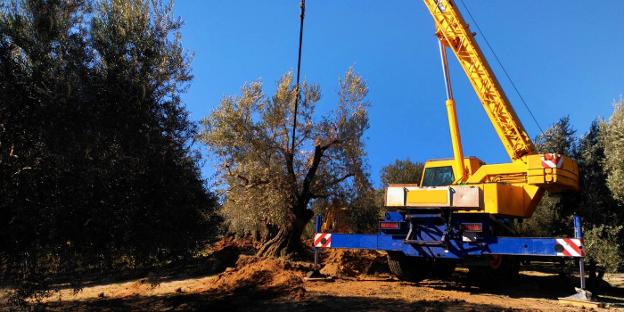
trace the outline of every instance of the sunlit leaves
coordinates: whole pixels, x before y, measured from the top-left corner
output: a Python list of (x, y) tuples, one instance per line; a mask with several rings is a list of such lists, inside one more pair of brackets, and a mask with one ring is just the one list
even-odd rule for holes
[(608, 175), (607, 180), (608, 185), (615, 198), (624, 204), (624, 102), (620, 101), (614, 104), (614, 110), (611, 116), (604, 126), (603, 133), (604, 131), (605, 159), (605, 171)]
[[(233, 231), (244, 234), (262, 231), (267, 225), (280, 226), (289, 223), (298, 218), (309, 218), (312, 213), (306, 212), (312, 203), (340, 199), (346, 202), (361, 190), (370, 187), (363, 159), (365, 155), (362, 136), (368, 125), (366, 94), (367, 88), (362, 78), (349, 69), (339, 84), (339, 101), (331, 112), (323, 116), (315, 116), (315, 106), (321, 98), (320, 86), (304, 82), (298, 87), (293, 82), (293, 73), (286, 73), (278, 82), (274, 95), (264, 95), (262, 83), (257, 81), (243, 85), (239, 96), (223, 98), (218, 108), (203, 121), (204, 130), (199, 137), (220, 160), (219, 174), (223, 188), (224, 204), (223, 211)], [(300, 95), (297, 110), (297, 120), (294, 147), (292, 151), (292, 131), (297, 91)]]

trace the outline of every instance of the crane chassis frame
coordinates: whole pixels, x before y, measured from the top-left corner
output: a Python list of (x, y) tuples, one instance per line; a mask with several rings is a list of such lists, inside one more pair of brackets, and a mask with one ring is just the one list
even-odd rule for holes
[(408, 256), (430, 258), (460, 259), (490, 255), (504, 255), (534, 257), (554, 257), (581, 258), (585, 256), (582, 234), (581, 219), (578, 215), (574, 217), (574, 237), (530, 237), (496, 236), (490, 229), (495, 226), (506, 226), (499, 221), (482, 214), (449, 214), (450, 218), (445, 218), (443, 211), (439, 213), (422, 213), (422, 211), (398, 212), (387, 212), (384, 221), (380, 221), (380, 231), (375, 234), (358, 234), (324, 233), (320, 232), (321, 216), (316, 216), (317, 232), (314, 239), (314, 248), (325, 248), (365, 249), (401, 252)]

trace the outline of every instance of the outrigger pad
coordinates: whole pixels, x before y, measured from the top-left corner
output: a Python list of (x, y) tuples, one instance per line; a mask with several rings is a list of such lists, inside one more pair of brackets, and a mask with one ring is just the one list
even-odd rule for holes
[(306, 274), (306, 278), (305, 276), (304, 280), (309, 281), (333, 281), (333, 278), (322, 274), (320, 272), (318, 269), (314, 269), (316, 270), (308, 271)]
[(576, 294), (567, 297), (559, 298), (561, 300), (580, 301), (587, 302), (591, 302), (592, 300), (592, 294), (590, 291), (576, 287), (575, 286)]

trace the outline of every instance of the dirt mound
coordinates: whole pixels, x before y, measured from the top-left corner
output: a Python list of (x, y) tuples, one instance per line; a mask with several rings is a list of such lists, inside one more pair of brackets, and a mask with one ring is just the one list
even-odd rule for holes
[(302, 273), (294, 270), (292, 265), (287, 261), (279, 259), (267, 258), (260, 258), (241, 255), (237, 263), (235, 268), (220, 274), (212, 287), (223, 293), (232, 293), (236, 295), (252, 295), (256, 297), (286, 296), (294, 298), (301, 298), (305, 292), (303, 285)]
[(248, 239), (239, 238), (235, 238), (230, 236), (226, 236), (215, 242), (209, 249), (211, 252), (215, 252), (221, 250), (225, 248), (235, 248), (239, 250), (243, 253), (255, 253), (256, 247), (252, 241)]
[(240, 255), (251, 255), (255, 253), (256, 249), (253, 243), (249, 240), (230, 237), (224, 237), (207, 248), (204, 252), (205, 257), (201, 259), (202, 266), (207, 268), (206, 273), (220, 273), (224, 271), (228, 268), (235, 267)]
[(380, 252), (369, 250), (330, 249), (323, 252), (321, 273), (325, 275), (340, 277), (356, 277), (362, 275), (370, 275), (384, 273), (388, 273), (387, 263), (385, 254)]

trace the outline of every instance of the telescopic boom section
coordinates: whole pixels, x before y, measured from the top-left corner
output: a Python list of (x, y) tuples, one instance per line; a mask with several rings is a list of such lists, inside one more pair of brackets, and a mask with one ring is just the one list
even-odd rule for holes
[(488, 64), (467, 25), (452, 1), (448, 0), (423, 0), (433, 17), (436, 29), (436, 34), (443, 45), (451, 48), (470, 81), (507, 152), (512, 161), (520, 160), (524, 156), (535, 153), (535, 148)]

